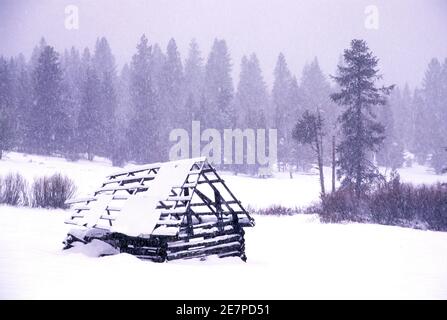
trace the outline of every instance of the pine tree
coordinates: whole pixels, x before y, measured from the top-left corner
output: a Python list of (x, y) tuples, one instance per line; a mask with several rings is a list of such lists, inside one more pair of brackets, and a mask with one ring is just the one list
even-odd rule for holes
[[(252, 54), (249, 59), (244, 56), (241, 62), (241, 71), (234, 103), (234, 108), (236, 111), (238, 118), (236, 119), (237, 127), (243, 129), (251, 129), (255, 130), (259, 128), (266, 128), (265, 119), (265, 111), (268, 105), (268, 96), (265, 82), (264, 82), (259, 62), (255, 54)], [(249, 165), (245, 162), (242, 166), (237, 166), (237, 170), (248, 173), (253, 174), (257, 172), (258, 166), (257, 164)], [(251, 150), (256, 151), (256, 146), (246, 146), (251, 148)]]
[(314, 152), (316, 156), (320, 180), (320, 184), (321, 196), (325, 196), (325, 189), (323, 167), (323, 147), (324, 127), (324, 123), (320, 113), (319, 112), (313, 113), (307, 110), (303, 114), (298, 120), (293, 131), (293, 137), (298, 143), (306, 145), (310, 145)]
[[(395, 119), (392, 100), (391, 98), (387, 103), (383, 106), (378, 114), (378, 119), (380, 123), (384, 126), (384, 130), (385, 138), (379, 151), (376, 155), (376, 159), (378, 164), (392, 169), (393, 170), (402, 167), (404, 160), (404, 150), (402, 145), (399, 140), (396, 136), (395, 123)], [(400, 91), (396, 90), (393, 94)]]
[(447, 162), (447, 148), (440, 148), (432, 155), (431, 164), (431, 165), (436, 174), (441, 174), (446, 172)]
[(111, 145), (113, 145), (111, 157), (113, 165), (118, 166), (123, 166), (126, 160), (130, 160), (129, 154), (129, 146), (131, 142), (128, 139), (128, 130), (130, 122), (135, 116), (132, 106), (132, 100), (130, 94), (130, 67), (126, 63), (122, 69), (118, 78), (117, 91), (117, 109), (115, 115), (115, 121)]
[(11, 120), (13, 116), (13, 96), (11, 95), (12, 89), (12, 79), (11, 70), (9, 69), (8, 62), (1, 55), (0, 60), (0, 160), (2, 157), (2, 151), (8, 149), (11, 145), (12, 135)]
[(30, 114), (32, 103), (32, 95), (29, 90), (32, 86), (27, 64), (23, 55), (19, 55), (17, 59), (17, 66), (16, 93), (16, 100), (17, 134), (16, 145), (17, 143), (18, 150), (25, 151), (29, 150), (29, 138), (33, 133), (29, 131)]
[(383, 126), (377, 121), (374, 107), (386, 104), (386, 97), (394, 86), (377, 88), (376, 83), (381, 77), (377, 68), (378, 60), (369, 49), (365, 41), (361, 40), (352, 40), (350, 48), (344, 51), (344, 66), (338, 66), (338, 75), (333, 77), (340, 87), (341, 91), (330, 96), (334, 101), (345, 108), (340, 120), (342, 137), (337, 149), (338, 156), (339, 176), (343, 177), (342, 184), (355, 192), (357, 197), (367, 191), (373, 181), (380, 176), (371, 159), (371, 153), (377, 151), (384, 138), (383, 134), (384, 130)]
[(183, 115), (181, 106), (184, 101), (183, 94), (183, 68), (180, 55), (178, 51), (176, 43), (174, 39), (171, 39), (168, 44), (166, 52), (166, 59), (163, 66), (162, 89), (163, 103), (166, 111), (170, 116), (173, 127), (180, 125), (180, 123), (174, 123), (182, 119), (181, 115)]
[(97, 140), (97, 151), (99, 155), (110, 157), (114, 153), (113, 149), (115, 145), (113, 142), (115, 133), (116, 111), (117, 107), (116, 88), (117, 78), (115, 60), (107, 40), (104, 37), (97, 40), (94, 55), (92, 59), (92, 65), (101, 82), (100, 91), (99, 89), (100, 100), (97, 108), (99, 108), (101, 133)]
[[(192, 126), (185, 121), (186, 110), (184, 109), (185, 105), (185, 101), (183, 87), (184, 83), (183, 68), (180, 55), (178, 51), (177, 46), (174, 39), (171, 39), (168, 44), (166, 51), (166, 58), (163, 65), (161, 77), (159, 79), (160, 83), (160, 96), (158, 112), (161, 117), (161, 124), (158, 129), (160, 145), (165, 146), (169, 145), (169, 135), (171, 131), (176, 128), (186, 128)], [(164, 147), (164, 148), (159, 149), (160, 155), (163, 159), (168, 159), (168, 148)]]
[(429, 152), (433, 153), (442, 148), (442, 122), (441, 118), (443, 106), (442, 101), (442, 83), (441, 71), (442, 73), (441, 65), (437, 58), (431, 60), (429, 64), (423, 80), (423, 88), (424, 100), (427, 108), (427, 112), (430, 114), (429, 121), (427, 124), (426, 130), (428, 130), (430, 136), (429, 145)]
[(249, 59), (244, 56), (241, 63), (241, 71), (237, 91), (235, 97), (237, 109), (237, 113), (239, 118), (237, 122), (239, 128), (250, 128), (254, 129), (259, 128), (265, 128), (265, 112), (268, 102), (268, 96), (265, 82), (264, 82), (258, 59), (255, 54), (252, 54)]
[(430, 113), (424, 100), (424, 95), (422, 90), (415, 89), (413, 99), (412, 107), (415, 111), (414, 132), (413, 140), (412, 145), (412, 151), (415, 153), (417, 162), (422, 165), (426, 164), (428, 154), (430, 153), (431, 137), (430, 131), (429, 127), (431, 122)]
[(300, 88), (303, 96), (303, 109), (316, 111), (319, 110), (324, 117), (330, 128), (335, 127), (337, 116), (337, 109), (334, 104), (330, 99), (331, 89), (330, 85), (319, 65), (317, 57), (315, 57), (311, 64), (307, 65), (303, 70)]
[(447, 171), (447, 124), (447, 66), (447, 58), (445, 58), (442, 69), (441, 76), (441, 105), (442, 103), (441, 111), (442, 109), (441, 116), (441, 134), (443, 138), (442, 144), (444, 148), (444, 152), (438, 152), (439, 158), (439, 166), (440, 170), (436, 170), (441, 173), (446, 173)]
[(65, 151), (69, 159), (73, 160), (77, 160), (79, 151), (77, 147), (78, 140), (77, 133), (77, 122), (81, 108), (82, 98), (81, 93), (83, 74), (81, 63), (81, 58), (79, 52), (76, 48), (72, 47), (70, 51), (66, 50), (61, 60), (61, 66), (63, 73), (63, 78), (62, 85), (63, 89), (62, 102), (63, 107), (67, 115), (67, 138)]
[(291, 148), (290, 147), (292, 138), (293, 122), (299, 115), (292, 116), (292, 109), (293, 107), (290, 100), (291, 94), (292, 76), (288, 68), (286, 60), (283, 54), (280, 52), (274, 71), (274, 82), (272, 92), (273, 116), (274, 122), (274, 126), (278, 131), (278, 162), (283, 165), (279, 165), (279, 170), (285, 170), (286, 166), (290, 159)]
[(80, 74), (81, 86), (82, 86), (83, 81), (85, 81), (87, 75), (87, 71), (92, 68), (92, 59), (90, 51), (88, 47), (86, 47), (83, 51), (81, 58), (81, 61), (80, 70), (78, 70)]
[(401, 104), (401, 110), (395, 110), (394, 114), (399, 116), (395, 116), (396, 128), (396, 132), (401, 132), (400, 137), (397, 137), (397, 140), (401, 143), (403, 148), (409, 149), (411, 143), (411, 139), (413, 135), (412, 128), (411, 124), (414, 122), (414, 112), (411, 108), (412, 104), (412, 98), (410, 89), (408, 84), (406, 83), (402, 92), (400, 106)]
[[(296, 143), (296, 139), (291, 139), (288, 148), (289, 150), (287, 162), (289, 162), (291, 167), (295, 163), (297, 169), (306, 172), (310, 169), (315, 160), (315, 153), (309, 144)], [(292, 77), (290, 97), (290, 101), (292, 108), (292, 112), (289, 120), (290, 122), (295, 121), (301, 117), (305, 110), (304, 107), (304, 95), (301, 89), (298, 84), (296, 77)]]
[(134, 116), (130, 122), (128, 130), (129, 150), (131, 157), (139, 163), (147, 163), (160, 161), (159, 144), (158, 146), (159, 137), (157, 132), (159, 119), (156, 108), (157, 104), (155, 92), (152, 83), (151, 74), (151, 47), (148, 43), (148, 39), (143, 34), (137, 47), (137, 53), (133, 56), (130, 68), (130, 92)]
[(42, 37), (40, 40), (38, 45), (33, 49), (29, 63), (30, 70), (29, 70), (31, 74), (34, 70), (35, 70), (38, 64), (39, 59), (43, 51), (47, 46), (47, 44), (46, 40)]
[[(200, 50), (196, 41), (192, 40), (190, 44), (188, 56), (185, 62), (184, 75), (185, 75), (184, 88), (186, 98), (185, 107), (187, 114), (187, 123), (191, 124), (191, 120), (200, 120), (200, 102), (203, 94), (204, 80), (204, 68)], [(190, 130), (189, 125), (188, 130)]]
[(101, 100), (100, 105), (102, 136), (102, 144), (100, 147), (100, 152), (105, 156), (109, 158), (115, 159), (118, 151), (114, 150), (117, 146), (115, 137), (121, 133), (119, 129), (116, 116), (117, 108), (116, 83), (117, 81), (115, 73), (109, 72), (104, 74), (101, 84)]
[[(442, 102), (444, 105), (445, 106), (447, 102), (447, 57), (446, 57), (443, 64), (441, 74), (441, 98)], [(447, 112), (446, 108), (444, 108), (443, 119), (444, 123), (446, 123), (447, 121)]]
[(430, 112), (431, 126), (429, 130), (430, 136), (430, 150), (432, 154), (431, 159), (431, 166), (435, 171), (438, 174), (442, 173), (447, 163), (447, 153), (445, 152), (447, 145), (447, 112), (446, 99), (447, 95), (446, 90), (446, 84), (447, 76), (446, 63), (442, 66), (440, 62), (436, 59), (432, 59), (428, 67), (424, 80), (424, 91), (425, 101)]
[[(340, 113), (334, 102), (329, 98), (332, 91), (330, 84), (320, 67), (316, 56), (313, 61), (304, 67), (301, 82), (300, 88), (302, 96), (302, 108), (317, 113), (319, 112), (324, 119), (326, 124), (325, 127), (326, 133), (323, 144), (330, 145), (332, 136), (336, 135), (336, 125), (337, 119)], [(331, 154), (328, 147), (326, 154), (323, 154), (323, 161), (329, 161)]]
[(106, 38), (102, 36), (102, 38), (97, 39), (95, 46), (94, 54), (92, 58), (92, 66), (94, 67), (97, 74), (101, 81), (107, 74), (116, 74), (116, 70), (115, 59), (113, 55), (109, 44)]
[(161, 49), (158, 44), (154, 43), (151, 47), (150, 60), (150, 76), (153, 93), (155, 101), (159, 101), (157, 103), (161, 101), (162, 94), (163, 76), (163, 71), (167, 57), (166, 56)]
[(120, 121), (126, 128), (133, 115), (131, 114), (132, 110), (131, 106), (130, 87), (130, 66), (126, 63), (123, 67), (120, 73), (118, 80), (117, 90), (118, 94), (118, 104), (116, 116), (117, 120)]
[(234, 90), (231, 74), (231, 61), (225, 40), (220, 40), (216, 39), (214, 42), (206, 64), (205, 73), (205, 87), (204, 91), (205, 97), (204, 105), (207, 109), (201, 110), (203, 113), (203, 125), (207, 128), (214, 128), (220, 130), (227, 128), (231, 128), (235, 122), (235, 117), (232, 108), (232, 102)]
[[(409, 149), (411, 145), (411, 140), (413, 135), (412, 130), (412, 123), (414, 123), (414, 112), (411, 108), (412, 104), (412, 99), (409, 87), (406, 83), (403, 90), (400, 90), (400, 88), (396, 87), (391, 94), (389, 100), (389, 107), (391, 108), (393, 116), (393, 133), (394, 135), (392, 141), (393, 145), (397, 146), (401, 149)], [(387, 138), (388, 142), (392, 142), (391, 141), (388, 136)], [(382, 120), (387, 121), (387, 118)], [(384, 143), (387, 145), (387, 142)]]
[(439, 172), (445, 157), (444, 149), (447, 145), (447, 130), (445, 124), (447, 120), (447, 109), (445, 106), (445, 75), (443, 78), (443, 68), (438, 59), (433, 58), (428, 65), (423, 81), (422, 90), (418, 91), (418, 97), (415, 92), (414, 102), (416, 110), (413, 146), (419, 163), (423, 164), (426, 163), (427, 159), (431, 158), (431, 166), (438, 172)]
[(9, 115), (8, 125), (10, 133), (10, 138), (9, 140), (10, 148), (16, 148), (20, 142), (21, 136), (20, 138), (19, 126), (18, 119), (19, 121), (18, 108), (18, 98), (19, 88), (18, 84), (19, 72), (19, 61), (12, 56), (7, 62), (7, 71), (9, 86), (9, 90), (8, 94), (10, 98), (10, 102), (8, 107), (8, 111)]
[(33, 133), (32, 139), (32, 146), (33, 150), (39, 153), (48, 154), (55, 151), (60, 151), (66, 139), (65, 127), (67, 123), (67, 119), (62, 106), (62, 73), (59, 61), (59, 57), (54, 48), (50, 46), (46, 46), (39, 57), (38, 62), (33, 74), (34, 100), (33, 106), (31, 112), (31, 121), (30, 126)]
[(94, 69), (91, 68), (86, 70), (86, 77), (82, 86), (82, 92), (81, 107), (78, 122), (78, 126), (79, 148), (81, 152), (86, 153), (88, 160), (92, 161), (96, 153), (97, 155), (98, 139), (101, 135), (101, 115), (98, 106), (100, 103), (100, 97), (99, 93), (101, 89), (101, 82)]

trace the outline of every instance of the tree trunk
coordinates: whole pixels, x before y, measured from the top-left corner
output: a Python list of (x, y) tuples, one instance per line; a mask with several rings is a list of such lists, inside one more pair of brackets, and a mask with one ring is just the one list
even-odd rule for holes
[(358, 104), (356, 112), (357, 122), (357, 130), (356, 135), (357, 145), (353, 147), (356, 148), (357, 152), (357, 158), (358, 156), (355, 178), (355, 191), (357, 198), (361, 198), (360, 197), (362, 190), (362, 178), (363, 174), (361, 164), (362, 160), (364, 160), (360, 158), (364, 155), (361, 154), (361, 150), (363, 147), (363, 141), (364, 143), (363, 135), (362, 112), (361, 106), (359, 105)]
[(332, 192), (335, 192), (335, 178), (336, 174), (335, 173), (336, 169), (335, 156), (335, 136), (333, 136), (332, 139)]
[[(322, 137), (320, 132), (319, 131), (317, 126), (315, 122), (315, 135), (316, 149), (318, 165), (320, 182), (321, 192), (321, 196), (325, 196), (324, 176), (323, 167), (323, 158), (322, 160), (323, 154)], [(318, 117), (320, 121), (320, 115), (318, 111)]]
[(321, 194), (323, 197), (325, 194), (324, 177), (323, 168), (323, 164), (321, 150), (321, 145), (320, 147), (318, 143), (317, 145), (318, 163), (320, 180)]

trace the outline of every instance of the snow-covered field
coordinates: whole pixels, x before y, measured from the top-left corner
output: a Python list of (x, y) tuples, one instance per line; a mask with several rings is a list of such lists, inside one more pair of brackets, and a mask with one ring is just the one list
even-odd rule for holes
[[(247, 264), (235, 258), (217, 259), (210, 258), (206, 261), (177, 261), (160, 264), (139, 260), (132, 256), (123, 254), (101, 258), (90, 257), (82, 253), (62, 251), (62, 241), (69, 227), (62, 222), (68, 217), (68, 211), (19, 208), (0, 206), (0, 298), (137, 298), (160, 299), (211, 299), (215, 298), (240, 299), (356, 298), (447, 298), (447, 233), (362, 224), (321, 224), (315, 215), (280, 217), (255, 216), (257, 226), (247, 230), (246, 240)], [(244, 204), (254, 207), (264, 207), (274, 203), (292, 206), (305, 206), (318, 198), (318, 176), (297, 174), (293, 180), (281, 175), (271, 179), (259, 179), (223, 174), (227, 183)], [(98, 186), (105, 175), (114, 170), (107, 161), (80, 161), (74, 163), (59, 159), (9, 153), (0, 163), (0, 175), (10, 172), (20, 172), (30, 180), (36, 175), (61, 172), (73, 178), (79, 186), (79, 195), (85, 194)], [(433, 183), (447, 178), (433, 175), (423, 167), (401, 169), (402, 180), (418, 183)]]

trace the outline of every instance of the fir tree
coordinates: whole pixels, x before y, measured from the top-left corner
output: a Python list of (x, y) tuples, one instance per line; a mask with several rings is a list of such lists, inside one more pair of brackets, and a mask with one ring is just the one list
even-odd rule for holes
[(88, 47), (86, 47), (83, 51), (81, 58), (81, 62), (80, 69), (77, 71), (80, 73), (81, 87), (84, 80), (85, 81), (87, 73), (88, 70), (92, 68), (92, 59), (90, 51)]
[[(184, 87), (186, 99), (186, 104), (185, 108), (188, 116), (188, 123), (190, 124), (192, 120), (200, 120), (200, 102), (202, 97), (204, 84), (204, 71), (203, 60), (197, 42), (193, 39), (190, 44), (188, 56), (185, 62), (185, 67), (184, 74), (185, 76)], [(188, 128), (189, 132), (190, 130), (189, 126)]]
[(244, 56), (241, 63), (241, 71), (236, 96), (235, 94), (237, 113), (239, 118), (237, 122), (239, 127), (244, 128), (250, 128), (254, 129), (259, 128), (265, 128), (265, 112), (268, 102), (268, 97), (266, 87), (259, 64), (259, 62), (255, 54), (252, 54), (249, 59)]
[(130, 86), (130, 68), (128, 64), (125, 64), (122, 69), (119, 76), (118, 81), (117, 89), (118, 95), (117, 94), (118, 100), (118, 105), (116, 115), (116, 119), (122, 123), (126, 128), (133, 115), (130, 113), (133, 111), (131, 107)]
[(32, 85), (29, 71), (23, 54), (18, 56), (17, 63), (16, 96), (16, 109), (17, 131), (17, 136), (16, 143), (19, 150), (24, 151), (29, 150), (30, 146), (29, 141), (33, 133), (29, 129), (31, 107), (32, 105), (32, 94), (30, 94), (30, 88)]
[(306, 145), (310, 145), (314, 152), (316, 156), (318, 169), (319, 170), (320, 184), (321, 196), (325, 196), (325, 189), (323, 167), (323, 148), (324, 126), (323, 120), (318, 110), (315, 114), (307, 110), (303, 114), (298, 120), (293, 131), (293, 137), (298, 143)]
[(151, 77), (151, 47), (148, 43), (148, 39), (143, 34), (137, 47), (137, 53), (133, 56), (130, 68), (130, 93), (133, 110), (133, 117), (129, 124), (128, 133), (129, 145), (130, 149), (129, 152), (133, 159), (140, 163), (147, 163), (160, 161), (159, 145), (158, 144), (159, 138), (157, 130), (158, 126), (159, 116), (156, 109), (157, 103)]
[(66, 50), (61, 60), (61, 67), (63, 72), (62, 91), (62, 104), (67, 116), (67, 138), (65, 151), (69, 159), (73, 160), (77, 160), (79, 151), (77, 147), (78, 140), (77, 133), (78, 132), (77, 123), (80, 111), (82, 99), (81, 92), (83, 77), (84, 76), (81, 65), (81, 58), (79, 52), (76, 48), (72, 47), (70, 51)]
[(29, 63), (30, 70), (28, 71), (32, 72), (35, 70), (38, 64), (38, 61), (43, 51), (47, 46), (47, 44), (46, 40), (42, 37), (40, 40), (38, 45), (33, 49)]
[(88, 160), (92, 161), (98, 149), (98, 139), (101, 135), (101, 115), (98, 106), (100, 103), (100, 96), (99, 94), (101, 85), (99, 77), (97, 75), (95, 70), (91, 68), (86, 70), (86, 78), (82, 86), (82, 92), (81, 107), (78, 122), (78, 127), (79, 147), (80, 151), (87, 154)]
[(338, 156), (339, 176), (343, 176), (342, 185), (353, 190), (358, 197), (368, 190), (374, 180), (380, 176), (372, 161), (371, 152), (377, 152), (384, 138), (383, 134), (384, 130), (383, 126), (377, 121), (374, 107), (385, 104), (387, 96), (394, 86), (377, 88), (375, 82), (381, 78), (377, 67), (378, 60), (369, 49), (365, 41), (361, 40), (352, 40), (350, 48), (344, 51), (344, 66), (338, 66), (338, 74), (333, 78), (340, 87), (341, 91), (331, 95), (332, 99), (338, 104), (346, 108), (340, 118), (342, 137), (337, 149)]
[[(175, 120), (180, 120), (183, 118), (179, 115), (183, 115), (181, 108), (183, 101), (183, 68), (180, 55), (178, 51), (176, 43), (174, 39), (171, 39), (168, 44), (166, 52), (166, 59), (163, 66), (162, 89), (163, 103), (165, 108), (163, 109), (171, 116), (171, 122), (175, 122)], [(178, 123), (171, 123), (174, 126), (181, 125)]]
[(94, 67), (97, 74), (101, 81), (107, 74), (111, 74), (116, 75), (116, 70), (115, 59), (113, 55), (109, 44), (106, 38), (102, 36), (102, 38), (97, 39), (95, 46), (94, 54), (92, 58), (92, 66)]
[(445, 73), (445, 69), (438, 60), (435, 58), (430, 61), (423, 82), (423, 90), (425, 103), (430, 116), (429, 119), (429, 127), (426, 128), (429, 134), (429, 151), (431, 154), (431, 165), (436, 173), (441, 173), (444, 166), (447, 160), (445, 149), (447, 146), (447, 131), (446, 127), (447, 115), (447, 110), (444, 98), (446, 97), (445, 90)]
[(202, 110), (203, 116), (204, 127), (213, 128), (220, 130), (227, 128), (231, 128), (235, 122), (235, 118), (231, 103), (233, 98), (234, 90), (231, 74), (231, 62), (230, 57), (225, 40), (220, 40), (216, 39), (213, 44), (211, 51), (208, 58), (205, 70), (205, 86), (204, 90), (205, 98), (204, 105), (206, 105), (206, 109)]
[(3, 150), (9, 149), (11, 145), (12, 136), (11, 119), (12, 119), (13, 97), (11, 93), (12, 91), (12, 77), (11, 72), (9, 68), (8, 63), (3, 57), (0, 57), (0, 159), (2, 158), (2, 154)]
[[(237, 127), (243, 129), (251, 129), (255, 130), (259, 128), (265, 128), (265, 110), (267, 109), (268, 101), (267, 91), (258, 60), (255, 54), (252, 54), (249, 59), (244, 56), (241, 62), (241, 71), (234, 103), (234, 108), (236, 111), (238, 118), (236, 119)], [(248, 173), (253, 174), (257, 173), (258, 164), (248, 165), (245, 160), (243, 165), (237, 167), (238, 171), (242, 171)], [(246, 151), (249, 147), (251, 151), (256, 151), (256, 146), (247, 146)]]
[(378, 115), (378, 119), (380, 123), (384, 126), (384, 130), (385, 138), (381, 147), (379, 151), (376, 155), (376, 159), (378, 164), (392, 169), (393, 170), (402, 167), (404, 160), (403, 147), (399, 140), (396, 136), (394, 115), (395, 113), (393, 110), (391, 101), (387, 101), (387, 102), (381, 109)]
[(442, 68), (439, 60), (435, 58), (430, 61), (423, 80), (423, 89), (424, 100), (426, 107), (426, 111), (429, 115), (425, 130), (427, 130), (430, 137), (428, 141), (428, 151), (432, 154), (443, 149), (444, 138), (442, 134), (443, 128), (446, 125), (442, 123), (442, 115), (445, 109), (442, 99)]
[(110, 157), (114, 166), (123, 166), (126, 160), (130, 160), (129, 151), (129, 146), (131, 143), (128, 139), (128, 130), (130, 122), (136, 116), (133, 112), (131, 96), (130, 95), (130, 68), (126, 63), (122, 69), (117, 82), (117, 109), (115, 113), (115, 119), (112, 141), (113, 146)]
[(426, 164), (428, 154), (430, 153), (431, 137), (429, 126), (430, 126), (430, 114), (427, 109), (428, 109), (424, 99), (423, 91), (415, 88), (413, 99), (412, 107), (415, 111), (414, 132), (412, 147), (412, 151), (415, 153), (417, 162), (422, 165)]
[(274, 121), (274, 126), (278, 131), (278, 160), (282, 165), (278, 166), (280, 170), (285, 170), (286, 166), (290, 158), (290, 149), (292, 135), (293, 123), (292, 119), (296, 119), (298, 115), (292, 117), (291, 114), (292, 105), (290, 100), (291, 94), (292, 76), (287, 65), (284, 55), (281, 52), (278, 57), (274, 72), (274, 80), (272, 92), (273, 115)]
[(394, 109), (396, 128), (396, 133), (400, 133), (397, 139), (402, 145), (402, 148), (409, 149), (411, 144), (411, 139), (413, 135), (412, 129), (412, 125), (411, 125), (414, 121), (414, 112), (411, 107), (412, 105), (412, 98), (410, 89), (408, 84), (405, 84), (404, 88), (402, 91), (400, 105), (400, 109)]
[[(169, 143), (169, 137), (170, 131), (176, 128), (186, 128), (192, 126), (184, 120), (187, 120), (184, 100), (183, 75), (183, 68), (180, 55), (178, 51), (177, 46), (174, 39), (171, 39), (168, 44), (166, 52), (166, 59), (165, 59), (160, 80), (160, 95), (159, 106), (157, 113), (161, 115), (161, 123), (164, 125), (160, 125), (158, 129), (160, 144), (166, 147)], [(164, 147), (159, 149), (160, 155), (163, 159), (168, 159), (168, 148)]]
[[(324, 140), (324, 145), (330, 145), (332, 136), (336, 135), (336, 121), (340, 112), (330, 97), (332, 90), (328, 80), (319, 66), (318, 59), (315, 57), (313, 61), (304, 67), (302, 75), (300, 89), (302, 97), (302, 101), (301, 102), (303, 110), (309, 110), (315, 113), (320, 113), (325, 120), (326, 133)], [(323, 161), (329, 161), (330, 157), (330, 150), (327, 148), (327, 153), (323, 155)]]
[(9, 142), (10, 147), (16, 147), (20, 142), (20, 136), (18, 118), (18, 98), (19, 88), (18, 84), (19, 72), (19, 61), (12, 56), (7, 63), (7, 71), (9, 86), (9, 90), (8, 94), (10, 98), (8, 109), (8, 125), (10, 133), (10, 137)]
[[(313, 164), (315, 160), (315, 153), (310, 144), (296, 143), (296, 139), (291, 139), (288, 147), (288, 156), (286, 161), (290, 163), (290, 165), (296, 164), (296, 168), (301, 171), (306, 172), (311, 169)], [(304, 99), (302, 91), (298, 84), (296, 77), (292, 77), (290, 97), (290, 102), (293, 109), (292, 110), (289, 121), (291, 122), (300, 117), (303, 113), (305, 111), (304, 106)], [(313, 112), (317, 112), (314, 109)], [(290, 172), (291, 176), (292, 174), (291, 170)]]
[(40, 153), (47, 154), (56, 151), (60, 151), (66, 140), (66, 129), (67, 119), (62, 106), (62, 72), (60, 66), (59, 57), (54, 48), (50, 46), (46, 46), (39, 57), (38, 62), (33, 74), (34, 96), (34, 101), (31, 113), (31, 121), (30, 126), (33, 133), (32, 140), (32, 146), (35, 151)]
[(117, 100), (115, 83), (117, 82), (115, 73), (109, 72), (104, 74), (101, 84), (101, 99), (100, 104), (102, 137), (100, 148), (101, 154), (112, 159), (116, 152), (114, 149), (116, 147), (115, 138), (121, 132), (115, 132), (118, 130), (116, 117), (117, 107)]
[(319, 65), (317, 57), (315, 57), (311, 64), (307, 65), (303, 70), (300, 87), (303, 98), (302, 104), (304, 109), (316, 111), (318, 109), (322, 115), (323, 115), (331, 130), (335, 127), (337, 116), (337, 109), (334, 104), (330, 99), (331, 89), (330, 85)]
[(100, 122), (101, 132), (97, 139), (97, 153), (103, 156), (110, 157), (113, 152), (114, 145), (113, 141), (116, 117), (115, 119), (117, 106), (116, 89), (117, 78), (116, 71), (115, 60), (107, 40), (104, 37), (97, 40), (94, 55), (92, 59), (92, 65), (100, 80), (101, 85), (99, 91), (100, 100), (97, 106), (100, 114)]
[(154, 43), (151, 47), (150, 60), (150, 76), (153, 94), (156, 101), (160, 102), (163, 94), (163, 88), (162, 90), (163, 82), (163, 71), (165, 64), (166, 60), (166, 56), (161, 49), (158, 44)]

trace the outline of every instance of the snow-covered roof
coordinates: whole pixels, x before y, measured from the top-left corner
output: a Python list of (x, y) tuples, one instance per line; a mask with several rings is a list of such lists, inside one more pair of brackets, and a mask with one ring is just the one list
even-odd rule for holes
[[(68, 223), (91, 228), (100, 228), (132, 236), (140, 236), (161, 235), (170, 236), (178, 234), (181, 225), (186, 215), (186, 211), (190, 209), (190, 204), (198, 183), (209, 183), (212, 195), (216, 188), (211, 181), (224, 183), (219, 177), (211, 179), (201, 175), (205, 172), (213, 171), (217, 175), (207, 162), (205, 156), (200, 158), (186, 159), (162, 163), (151, 164), (135, 167), (110, 174), (93, 196), (76, 200), (69, 200), (68, 203), (74, 204), (74, 212)], [(227, 204), (227, 213), (238, 214), (245, 213), (244, 209), (234, 209)], [(202, 192), (196, 191), (202, 200), (207, 197)], [(240, 207), (240, 203), (235, 199), (229, 202)], [(206, 200), (202, 205), (212, 209)], [(230, 196), (234, 197), (225, 186)], [(240, 219), (247, 219), (247, 214)], [(216, 213), (211, 209), (212, 214)]]
[[(153, 230), (160, 219), (161, 210), (156, 209), (160, 201), (167, 200), (171, 193), (172, 188), (176, 186), (182, 186), (193, 166), (197, 162), (205, 161), (205, 158), (195, 158), (162, 163), (159, 168), (156, 177), (150, 186), (150, 191), (146, 192), (138, 193), (125, 203), (119, 216), (111, 229), (111, 231), (137, 236), (137, 235), (146, 233)], [(148, 214), (148, 212), (155, 212), (158, 214)], [(178, 225), (172, 228), (178, 229)]]

